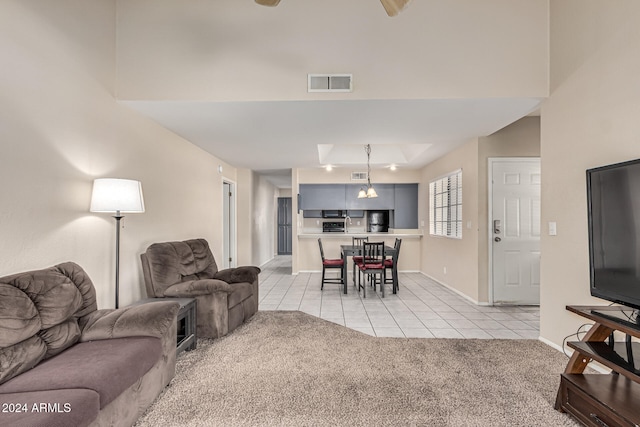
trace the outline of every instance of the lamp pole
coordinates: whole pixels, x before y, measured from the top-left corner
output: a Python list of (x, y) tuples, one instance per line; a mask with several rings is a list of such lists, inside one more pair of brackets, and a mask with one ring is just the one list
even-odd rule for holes
[(116, 237), (115, 260), (115, 309), (119, 308), (119, 266), (120, 232), (120, 221), (124, 216), (120, 214), (120, 211), (116, 211), (116, 215), (112, 217), (116, 219)]

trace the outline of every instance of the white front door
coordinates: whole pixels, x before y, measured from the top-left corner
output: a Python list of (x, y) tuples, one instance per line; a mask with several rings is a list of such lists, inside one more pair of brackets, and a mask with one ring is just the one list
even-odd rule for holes
[(538, 305), (540, 301), (539, 289), (540, 281), (540, 187), (541, 174), (539, 158), (489, 158), (490, 193), (490, 213), (489, 218), (491, 259), (492, 299), (494, 304)]

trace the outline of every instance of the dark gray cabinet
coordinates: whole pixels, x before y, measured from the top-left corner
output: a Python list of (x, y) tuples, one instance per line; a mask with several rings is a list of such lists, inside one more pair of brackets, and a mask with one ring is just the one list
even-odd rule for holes
[(418, 229), (418, 184), (395, 184), (395, 197), (394, 222), (393, 227), (399, 229)]
[(364, 217), (364, 212), (370, 210), (386, 210), (393, 211), (392, 216), (393, 220), (392, 227), (402, 229), (418, 229), (418, 183), (398, 184), (373, 184), (379, 197), (370, 199), (365, 198), (359, 199), (358, 195), (360, 188), (366, 188), (366, 183), (363, 184), (300, 184), (299, 191), (299, 209), (304, 211), (302, 215), (306, 218), (321, 218), (321, 210), (347, 210), (351, 218)]
[(300, 204), (299, 208), (302, 210), (345, 210), (345, 184), (300, 184), (299, 188), (300, 200)]

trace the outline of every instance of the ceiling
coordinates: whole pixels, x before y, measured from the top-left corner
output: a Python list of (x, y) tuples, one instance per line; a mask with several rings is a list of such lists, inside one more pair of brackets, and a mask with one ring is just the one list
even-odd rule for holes
[[(539, 98), (499, 98), (494, 99), (417, 100), (262, 101), (258, 102), (200, 102), (124, 101), (128, 105), (231, 165), (275, 176), (273, 182), (282, 187), (290, 186), (289, 169), (294, 168), (313, 168), (329, 164), (346, 167), (366, 164), (365, 144), (371, 144), (371, 167), (395, 165), (406, 168), (420, 168), (472, 138), (489, 135), (536, 110), (540, 102)], [(282, 180), (283, 175), (289, 179)]]
[[(264, 8), (249, 0), (197, 1), (191, 11), (168, 0), (141, 9), (128, 2), (121, 3), (119, 55), (122, 102), (236, 168), (248, 168), (268, 177), (277, 187), (291, 187), (291, 168), (319, 168), (325, 165), (362, 169), (366, 162), (365, 144), (371, 144), (371, 167), (421, 168), (471, 139), (491, 134), (539, 109), (541, 89), (536, 76), (545, 74), (544, 45), (537, 22), (546, 16), (536, 1), (515, 4), (508, 0), (491, 0), (501, 8), (478, 5), (475, 1), (437, 2), (413, 2), (395, 18), (387, 17), (379, 3), (370, 8), (368, 1), (360, 0), (351, 6), (342, 0), (284, 2), (277, 8)], [(321, 94), (306, 94), (306, 72), (322, 70), (325, 63), (331, 63), (330, 68), (353, 73), (353, 93), (325, 97)], [(328, 4), (343, 7), (341, 14), (334, 14)], [(253, 27), (235, 24), (243, 16)], [(316, 16), (317, 20), (299, 20), (307, 15)]]

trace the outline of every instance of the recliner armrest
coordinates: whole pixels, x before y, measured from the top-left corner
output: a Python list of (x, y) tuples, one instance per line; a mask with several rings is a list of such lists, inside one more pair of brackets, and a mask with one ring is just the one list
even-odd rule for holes
[(138, 336), (150, 336), (161, 338), (175, 321), (180, 306), (177, 302), (169, 301), (160, 301), (114, 309), (97, 310), (79, 319), (79, 324), (81, 331), (80, 342), (87, 341)]
[(193, 280), (175, 284), (167, 288), (164, 293), (164, 296), (169, 297), (195, 297), (201, 295), (206, 295), (218, 292), (223, 292), (230, 293), (232, 290), (229, 285), (229, 284), (224, 281), (215, 279), (204, 279), (200, 280)]
[(251, 283), (258, 279), (258, 276), (261, 271), (259, 267), (253, 266), (240, 266), (242, 267), (224, 269), (217, 272), (213, 278), (224, 281), (228, 283), (235, 283), (246, 282)]

